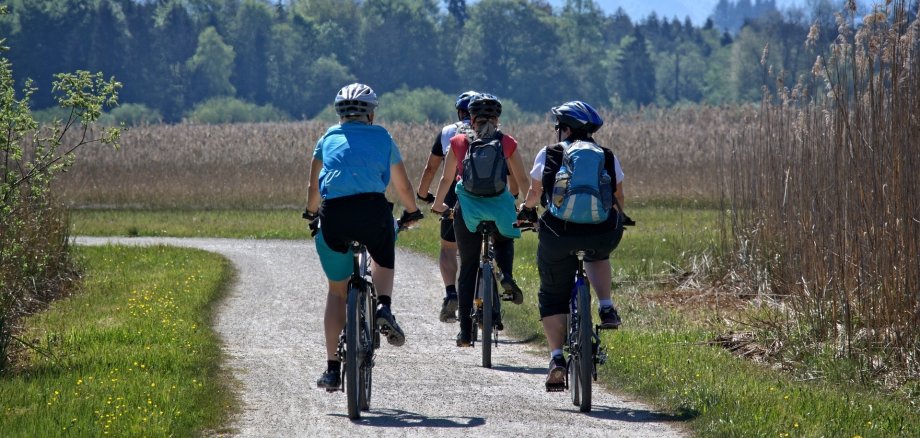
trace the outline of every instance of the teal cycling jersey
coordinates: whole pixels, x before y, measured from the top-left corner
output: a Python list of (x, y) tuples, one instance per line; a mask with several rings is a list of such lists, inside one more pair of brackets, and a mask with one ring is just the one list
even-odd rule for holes
[(402, 162), (398, 148), (387, 130), (381, 126), (358, 122), (350, 122), (331, 126), (317, 143), (312, 156), (324, 163), (319, 175), (319, 183), (320, 193), (323, 199), (330, 199), (363, 193), (384, 193), (390, 180), (390, 166)]

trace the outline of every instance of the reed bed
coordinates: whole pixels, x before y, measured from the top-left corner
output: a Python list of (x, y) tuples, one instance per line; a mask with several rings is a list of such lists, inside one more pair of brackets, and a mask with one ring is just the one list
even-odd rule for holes
[[(303, 205), (306, 193), (307, 171), (312, 148), (328, 126), (318, 122), (215, 125), (158, 125), (134, 128), (123, 132), (120, 151), (103, 148), (84, 148), (69, 172), (60, 178), (61, 197), (72, 207), (199, 208), (279, 208)], [(729, 149), (731, 136), (754, 111), (736, 107), (715, 108), (701, 107), (681, 110), (653, 110), (627, 115), (605, 115), (606, 124), (597, 135), (598, 142), (613, 149), (620, 159), (626, 174), (625, 190), (629, 198), (718, 198), (717, 162)], [(383, 122), (399, 146), (413, 184), (417, 184), (440, 125), (391, 123)], [(537, 124), (506, 124), (503, 129), (518, 140), (528, 167), (541, 146), (556, 142), (551, 122)]]
[[(880, 380), (895, 386), (920, 376), (920, 266), (920, 142), (920, 21), (905, 22), (904, 1), (866, 17), (857, 32), (851, 15), (838, 16), (840, 35), (826, 59), (818, 57), (812, 76), (778, 95), (765, 97), (760, 118), (736, 139), (731, 167), (732, 221), (736, 246), (736, 273), (746, 291), (778, 303), (781, 311), (776, 333), (787, 347), (787, 360), (816, 362), (849, 359), (849, 378), (855, 381)], [(807, 372), (820, 378), (821, 366), (805, 366)]]

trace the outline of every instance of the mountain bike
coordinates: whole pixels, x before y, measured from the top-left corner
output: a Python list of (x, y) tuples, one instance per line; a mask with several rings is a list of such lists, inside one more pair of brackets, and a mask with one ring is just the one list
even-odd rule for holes
[(570, 299), (570, 312), (567, 319), (568, 328), (565, 349), (568, 350), (566, 388), (570, 390), (573, 404), (580, 407), (580, 412), (587, 412), (591, 411), (592, 395), (592, 382), (597, 380), (597, 367), (605, 363), (607, 359), (606, 347), (601, 346), (599, 332), (601, 326), (592, 324), (591, 305), (591, 293), (590, 286), (584, 270), (584, 257), (592, 251), (579, 250), (574, 252), (578, 260), (578, 266), (575, 277), (575, 282)]
[[(566, 381), (560, 385), (547, 385), (546, 390), (552, 392), (571, 391), (573, 405), (579, 406), (581, 412), (591, 411), (592, 395), (592, 382), (597, 380), (597, 368), (607, 361), (606, 347), (601, 345), (599, 333), (601, 329), (599, 325), (593, 325), (591, 311), (591, 291), (584, 267), (585, 256), (593, 254), (593, 250), (577, 250), (572, 252), (578, 259), (574, 285), (570, 295), (566, 342), (563, 348), (568, 354), (566, 365)], [(523, 223), (515, 225), (523, 230), (535, 231), (533, 223)]]
[(492, 366), (491, 355), (492, 347), (498, 345), (498, 331), (504, 329), (500, 321), (501, 311), (501, 301), (509, 298), (499, 297), (496, 277), (493, 263), (494, 259), (494, 249), (491, 235), (498, 230), (493, 221), (484, 221), (477, 224), (476, 232), (482, 236), (479, 267), (477, 273), (477, 279), (473, 297), (472, 320), (472, 347), (477, 339), (478, 330), (482, 332), (482, 366), (488, 368)]
[(377, 306), (377, 296), (371, 279), (370, 258), (364, 245), (358, 242), (351, 242), (351, 249), (354, 255), (353, 272), (348, 284), (346, 304), (346, 323), (338, 345), (338, 355), (344, 366), (342, 386), (346, 392), (348, 415), (352, 420), (360, 417), (360, 412), (369, 410), (372, 388), (372, 374), (376, 349), (379, 348), (381, 331), (375, 322), (375, 313)]

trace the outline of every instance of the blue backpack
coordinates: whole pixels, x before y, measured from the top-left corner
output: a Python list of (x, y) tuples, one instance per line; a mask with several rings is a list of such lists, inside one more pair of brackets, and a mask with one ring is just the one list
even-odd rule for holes
[(611, 178), (604, 167), (605, 157), (603, 149), (593, 143), (585, 141), (577, 141), (568, 145), (563, 145), (563, 156), (560, 167), (555, 176), (555, 181), (548, 205), (549, 212), (557, 218), (570, 222), (584, 224), (595, 224), (604, 222), (608, 219), (613, 201), (613, 192), (611, 184)]

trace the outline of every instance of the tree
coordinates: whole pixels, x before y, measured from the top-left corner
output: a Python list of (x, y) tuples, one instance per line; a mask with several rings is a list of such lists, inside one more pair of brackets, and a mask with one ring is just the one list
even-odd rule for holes
[(615, 58), (612, 63), (614, 67), (612, 77), (608, 77), (609, 88), (616, 93), (622, 102), (631, 102), (638, 108), (653, 102), (656, 96), (655, 79), (655, 70), (649, 55), (646, 41), (641, 31), (637, 27), (633, 34), (623, 39), (620, 44), (620, 50), (614, 52)]
[(605, 45), (601, 43), (604, 39), (603, 31), (604, 23), (603, 12), (593, 0), (567, 0), (559, 18), (559, 31), (561, 42), (558, 52), (558, 57), (563, 60), (566, 67), (563, 71), (567, 78), (567, 83), (571, 85), (572, 93), (584, 100), (591, 102), (602, 102), (607, 100), (608, 94), (605, 82), (599, 78), (598, 72), (604, 71), (602, 64), (605, 53)]
[(440, 59), (436, 37), (435, 17), (438, 9), (437, 4), (432, 0), (365, 0), (362, 11), (361, 41), (364, 54), (360, 58), (359, 67), (355, 72), (373, 72), (373, 76), (359, 79), (372, 84), (378, 92), (392, 91), (401, 87), (417, 88), (429, 85), (437, 75), (423, 75), (418, 72), (438, 72), (447, 61)]
[(186, 65), (192, 76), (191, 82), (192, 86), (189, 92), (190, 102), (197, 102), (211, 97), (222, 96), (231, 96), (235, 95), (235, 89), (230, 80), (235, 54), (233, 48), (225, 43), (214, 27), (208, 27), (199, 35), (197, 51), (188, 61)]
[(500, 97), (509, 97), (518, 102), (525, 110), (543, 112), (569, 95), (558, 83), (561, 68), (555, 58), (559, 44), (559, 38), (549, 15), (544, 8), (532, 7), (531, 3), (521, 0), (483, 0), (472, 7), (455, 65), (463, 81), (469, 88), (492, 92)]
[(232, 36), (232, 44), (236, 54), (233, 71), (233, 82), (240, 96), (258, 104), (263, 104), (269, 101), (268, 83), (267, 85), (269, 47), (271, 39), (271, 28), (274, 20), (273, 11), (269, 5), (253, 0), (245, 0), (239, 9), (233, 27)]
[(468, 17), (467, 5), (465, 0), (448, 0), (448, 4), (447, 9), (449, 14), (455, 21), (459, 28), (463, 28)]

